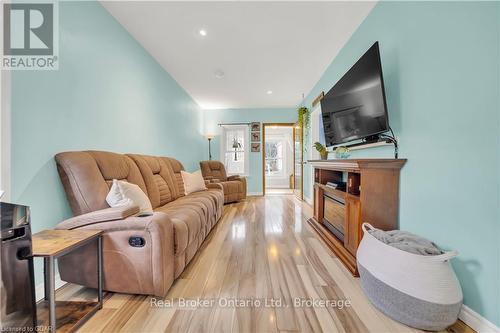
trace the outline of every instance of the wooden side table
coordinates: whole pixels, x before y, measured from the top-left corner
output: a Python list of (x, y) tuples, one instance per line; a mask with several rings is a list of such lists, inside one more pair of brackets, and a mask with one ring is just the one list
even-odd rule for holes
[(97, 250), (97, 268), (98, 302), (77, 324), (73, 329), (81, 325), (97, 311), (102, 308), (103, 302), (102, 263), (102, 230), (46, 230), (32, 235), (33, 253), (33, 257), (42, 257), (44, 260), (44, 293), (45, 298), (48, 302), (49, 320), (49, 331), (56, 332), (55, 270), (55, 260), (60, 257), (67, 254), (76, 249), (91, 242), (96, 242)]

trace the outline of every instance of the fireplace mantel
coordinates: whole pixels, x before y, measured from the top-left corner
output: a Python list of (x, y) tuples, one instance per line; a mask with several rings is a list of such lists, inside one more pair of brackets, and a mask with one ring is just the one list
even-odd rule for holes
[(307, 162), (313, 166), (314, 168), (318, 168), (334, 170), (357, 170), (373, 168), (394, 169), (400, 170), (403, 167), (407, 160), (405, 159), (331, 159), (329, 160), (308, 160)]
[[(309, 160), (308, 162), (314, 169), (314, 217), (308, 221), (337, 256), (352, 273), (357, 277), (356, 252), (362, 237), (361, 223), (367, 222), (378, 228), (385, 230), (398, 229), (399, 191), (399, 181), (400, 169), (406, 164), (407, 159), (334, 159), (332, 160)], [(345, 189), (335, 189), (326, 184), (330, 182), (339, 184), (345, 182)]]

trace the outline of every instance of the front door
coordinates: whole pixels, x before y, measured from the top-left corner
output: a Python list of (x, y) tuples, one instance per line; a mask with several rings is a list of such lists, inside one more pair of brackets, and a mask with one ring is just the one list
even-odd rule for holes
[(294, 193), (298, 199), (303, 200), (303, 131), (302, 126), (297, 122), (294, 127)]

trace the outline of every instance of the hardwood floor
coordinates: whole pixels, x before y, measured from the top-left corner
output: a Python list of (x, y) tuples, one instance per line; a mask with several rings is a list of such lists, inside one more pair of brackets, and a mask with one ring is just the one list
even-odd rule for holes
[[(390, 319), (375, 309), (365, 297), (358, 282), (322, 243), (306, 221), (312, 214), (311, 208), (290, 196), (274, 196), (252, 197), (243, 202), (226, 206), (224, 216), (209, 236), (197, 255), (166, 296), (166, 302), (175, 299), (197, 299), (215, 302), (213, 306), (183, 307), (178, 304), (171, 307), (152, 306), (153, 297), (118, 294), (108, 294), (103, 309), (80, 328), (79, 332), (307, 332), (419, 332)], [(294, 301), (307, 299), (349, 301), (351, 306), (326, 307), (294, 306)], [(224, 301), (245, 300), (254, 301), (253, 307), (225, 306)], [(459, 332), (473, 332), (467, 326), (459, 322), (448, 331)], [(271, 299), (282, 302), (271, 307)], [(75, 297), (68, 289), (65, 297)]]

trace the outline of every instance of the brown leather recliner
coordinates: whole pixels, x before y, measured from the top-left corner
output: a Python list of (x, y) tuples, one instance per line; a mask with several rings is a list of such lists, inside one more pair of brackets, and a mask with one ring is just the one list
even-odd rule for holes
[[(75, 217), (60, 223), (56, 229), (103, 229), (103, 271), (104, 289), (109, 291), (164, 296), (174, 281), (194, 256), (205, 238), (221, 217), (224, 198), (221, 184), (207, 184), (208, 190), (185, 195), (184, 186), (180, 172), (183, 168), (182, 164), (173, 158), (137, 155), (127, 155), (97, 151), (62, 152), (56, 156), (57, 167), (69, 202)], [(96, 251), (94, 243), (82, 248), (60, 258), (58, 266), (62, 280), (96, 288)], [(137, 185), (146, 193), (151, 202), (154, 212), (153, 216), (141, 217), (136, 216), (139, 210), (135, 206), (110, 208), (105, 199), (109, 191), (113, 179), (124, 180)], [(130, 237), (141, 237), (144, 241), (143, 246), (133, 246), (129, 243)]]
[(246, 198), (247, 188), (246, 179), (237, 175), (231, 176), (227, 176), (224, 164), (218, 161), (200, 161), (200, 168), (204, 179), (212, 183), (218, 183), (222, 184), (224, 191), (224, 203), (229, 203), (238, 201), (242, 200)]

